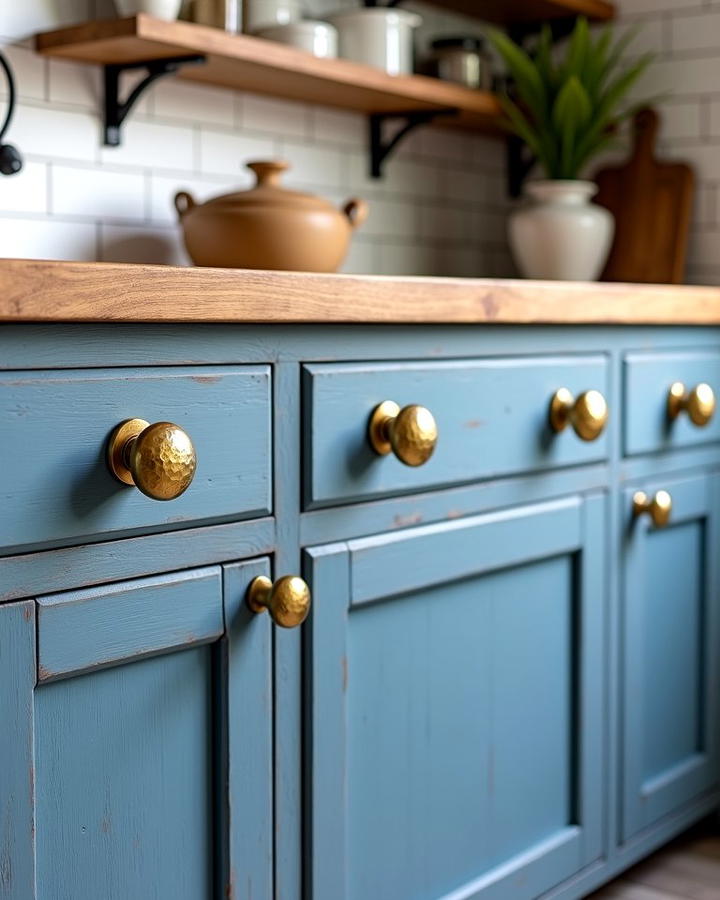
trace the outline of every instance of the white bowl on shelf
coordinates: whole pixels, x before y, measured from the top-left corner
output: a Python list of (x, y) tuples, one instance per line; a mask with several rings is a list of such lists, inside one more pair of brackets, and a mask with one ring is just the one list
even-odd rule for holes
[(326, 22), (318, 21), (305, 20), (284, 25), (279, 25), (260, 29), (254, 33), (258, 36), (297, 48), (306, 51), (319, 58), (336, 58), (338, 51), (338, 32), (334, 26)]
[(115, 6), (119, 16), (124, 17), (145, 13), (161, 19), (169, 20), (173, 20), (177, 19), (181, 8), (182, 0), (114, 0)]

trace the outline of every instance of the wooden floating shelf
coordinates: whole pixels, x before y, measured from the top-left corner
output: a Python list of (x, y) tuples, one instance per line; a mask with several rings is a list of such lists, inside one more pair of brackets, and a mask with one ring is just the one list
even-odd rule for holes
[(181, 68), (177, 76), (189, 80), (267, 95), (372, 114), (386, 114), (453, 109), (457, 114), (437, 117), (437, 124), (487, 132), (499, 132), (500, 108), (493, 94), (418, 75), (393, 77), (378, 69), (341, 59), (319, 59), (297, 49), (252, 36), (229, 34), (219, 29), (178, 21), (169, 22), (141, 14), (131, 18), (92, 22), (38, 35), (35, 48), (43, 55), (80, 62), (104, 65), (127, 65), (194, 54), (206, 56), (206, 63)]
[(608, 21), (615, 17), (615, 6), (606, 0), (426, 0), (434, 5), (493, 23), (511, 25), (527, 23), (536, 23), (579, 16), (584, 16), (593, 21)]

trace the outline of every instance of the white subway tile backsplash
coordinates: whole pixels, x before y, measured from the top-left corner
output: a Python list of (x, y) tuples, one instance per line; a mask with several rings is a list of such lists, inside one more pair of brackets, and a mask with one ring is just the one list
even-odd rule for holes
[(102, 147), (100, 154), (102, 162), (119, 166), (124, 165), (163, 170), (174, 170), (191, 171), (195, 168), (194, 131), (190, 126), (184, 127), (141, 120), (131, 117), (124, 123), (120, 147)]
[(438, 274), (437, 256), (438, 250), (431, 245), (398, 243), (385, 241), (379, 246), (378, 273), (382, 275), (395, 276), (421, 275), (430, 276)]
[(46, 164), (35, 162), (25, 162), (22, 171), (10, 177), (3, 177), (0, 183), (0, 211), (4, 212), (27, 213), (46, 213), (48, 209), (48, 168)]
[(14, 258), (53, 259), (91, 261), (97, 259), (96, 225), (92, 224), (69, 222), (58, 219), (0, 217), (0, 256)]
[(107, 262), (162, 264), (175, 265), (188, 265), (189, 261), (182, 245), (182, 240), (179, 228), (166, 228), (143, 226), (124, 226), (105, 224), (101, 226), (100, 245), (100, 259)]
[(119, 172), (100, 168), (77, 167), (54, 164), (51, 170), (51, 210), (54, 215), (100, 217), (107, 219), (146, 219), (145, 196), (145, 176), (140, 173)]
[(281, 144), (281, 157), (291, 164), (283, 180), (286, 185), (324, 185), (330, 188), (339, 188), (345, 183), (347, 168), (345, 164), (346, 151), (342, 148), (304, 144), (283, 140)]
[(348, 254), (341, 269), (342, 272), (356, 274), (372, 274), (377, 272), (378, 268), (378, 251), (377, 244), (369, 240), (363, 239), (360, 235), (355, 235), (352, 239)]
[(308, 137), (310, 129), (308, 109), (305, 104), (288, 101), (279, 99), (248, 94), (244, 96), (240, 108), (239, 120), (242, 128), (250, 131), (263, 132), (285, 136), (303, 138)]
[(23, 104), (19, 104), (13, 120), (11, 135), (13, 143), (17, 144), (23, 153), (45, 158), (94, 161), (98, 153), (100, 134), (100, 127), (97, 117), (85, 112), (76, 112)]
[(708, 114), (709, 118), (708, 124), (709, 134), (714, 138), (720, 138), (720, 99), (713, 99), (709, 105), (709, 110)]
[(99, 67), (79, 64), (62, 60), (50, 59), (48, 63), (48, 100), (54, 104), (64, 104), (83, 107), (94, 112), (100, 108), (101, 88), (101, 71)]
[(672, 51), (682, 51), (708, 50), (720, 52), (720, 8), (713, 11), (694, 11), (687, 14), (673, 17), (671, 25)]
[(685, 102), (669, 102), (664, 104), (660, 110), (661, 122), (661, 134), (664, 139), (700, 138), (702, 127), (702, 112), (700, 100), (692, 100)]
[(231, 175), (238, 178), (239, 183), (251, 184), (254, 180), (252, 176), (244, 167), (248, 161), (274, 159), (278, 157), (277, 144), (273, 139), (252, 137), (237, 132), (219, 131), (202, 128), (199, 141), (200, 153), (199, 170), (205, 174)]
[[(31, 48), (8, 45), (2, 48), (10, 63), (15, 77), (17, 95), (19, 99), (43, 100), (45, 96), (45, 82), (46, 62), (39, 59)], [(4, 75), (0, 75), (0, 97), (5, 98), (7, 94), (7, 84)]]
[(365, 148), (368, 138), (368, 124), (367, 119), (363, 114), (321, 107), (312, 107), (309, 111), (310, 133), (315, 141), (321, 144), (328, 142), (333, 143), (343, 144), (356, 149)]
[(234, 96), (232, 92), (224, 89), (200, 85), (181, 79), (172, 77), (163, 79), (154, 85), (149, 95), (152, 112), (156, 117), (177, 119), (190, 124), (197, 122), (214, 124), (231, 127), (234, 123)]

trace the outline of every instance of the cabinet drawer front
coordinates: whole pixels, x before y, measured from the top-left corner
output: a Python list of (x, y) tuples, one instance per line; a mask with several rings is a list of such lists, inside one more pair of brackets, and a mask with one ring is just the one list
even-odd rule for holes
[[(0, 521), (0, 547), (73, 541), (100, 534), (114, 534), (140, 529), (160, 529), (171, 524), (266, 514), (270, 507), (270, 371), (267, 366), (241, 367), (127, 369), (5, 373), (0, 380), (0, 432), (5, 436), (0, 448), (0, 495), (4, 509)], [(109, 471), (105, 457), (108, 437), (118, 423), (137, 416), (150, 422), (171, 421), (183, 428), (191, 438), (197, 454), (197, 468), (193, 482), (183, 495), (167, 503), (146, 498), (137, 488), (120, 483)]]
[[(597, 355), (589, 357), (518, 358), (427, 363), (388, 364), (312, 365), (306, 367), (304, 388), (309, 427), (306, 437), (306, 504), (311, 507), (556, 467), (600, 461), (607, 457), (607, 433), (592, 442), (584, 442), (569, 428), (557, 435), (549, 429), (548, 415), (551, 396), (563, 386), (576, 395), (593, 388), (607, 396), (608, 378), (606, 357)], [(368, 420), (375, 407), (384, 400), (392, 400), (401, 406), (416, 404), (429, 408), (436, 420), (439, 434), (436, 450), (427, 463), (415, 469), (404, 465), (391, 454), (380, 458), (370, 447), (367, 436)]]
[(668, 391), (674, 382), (682, 382), (689, 390), (703, 382), (709, 384), (717, 397), (720, 393), (720, 351), (689, 351), (662, 353), (633, 353), (626, 356), (624, 366), (625, 385), (624, 430), (624, 446), (627, 456), (692, 446), (720, 440), (720, 415), (716, 414), (708, 424), (702, 427), (693, 424), (686, 413), (681, 413), (674, 421), (670, 421), (667, 412)]
[(309, 738), (309, 794), (312, 810), (308, 838), (313, 900), (428, 900), (458, 898), (533, 900), (602, 855), (604, 628), (604, 500), (596, 498), (560, 500), (309, 550), (306, 560), (315, 600), (310, 619), (306, 732)]

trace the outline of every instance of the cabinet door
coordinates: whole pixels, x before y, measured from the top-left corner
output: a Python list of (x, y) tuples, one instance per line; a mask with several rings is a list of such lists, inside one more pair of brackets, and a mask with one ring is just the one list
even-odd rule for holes
[(514, 900), (534, 898), (602, 855), (605, 538), (603, 497), (567, 499), (308, 550), (307, 559), (314, 595), (307, 664), (309, 699), (307, 711), (311, 865), (308, 894), (315, 900), (427, 900), (471, 897)]
[(628, 527), (625, 533), (625, 569), (623, 607), (623, 761), (622, 835), (625, 840), (718, 783), (718, 725), (718, 648), (720, 644), (720, 583), (718, 579), (720, 484), (719, 476), (700, 476), (686, 480), (641, 486), (650, 498), (657, 489), (666, 489), (672, 497), (672, 513), (667, 527), (655, 528), (647, 515), (633, 521), (631, 512), (634, 489), (627, 489), (624, 498)]
[(253, 617), (242, 603), (246, 587), (253, 576), (268, 573), (266, 561), (197, 570), (56, 595), (0, 606), (0, 719), (11, 726), (2, 737), (3, 774), (0, 781), (0, 896), (5, 900), (129, 900), (197, 900), (227, 896), (271, 898), (271, 785), (269, 625), (265, 617)]

